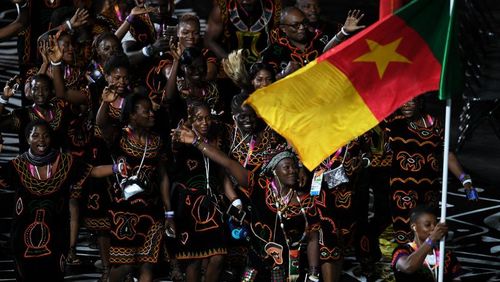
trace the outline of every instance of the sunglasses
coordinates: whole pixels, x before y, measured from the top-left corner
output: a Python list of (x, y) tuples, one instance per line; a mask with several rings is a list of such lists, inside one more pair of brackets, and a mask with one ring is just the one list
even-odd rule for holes
[(280, 25), (287, 26), (288, 26), (296, 30), (300, 29), (301, 25), (303, 28), (307, 28), (309, 25), (309, 21), (305, 19), (301, 22), (290, 24), (284, 24), (284, 23)]

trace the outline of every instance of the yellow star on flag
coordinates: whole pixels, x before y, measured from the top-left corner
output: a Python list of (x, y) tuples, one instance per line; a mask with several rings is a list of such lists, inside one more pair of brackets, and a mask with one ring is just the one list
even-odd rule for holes
[(370, 51), (355, 59), (354, 62), (374, 62), (377, 68), (379, 76), (381, 80), (390, 62), (396, 62), (411, 63), (411, 61), (404, 56), (396, 52), (396, 50), (401, 42), (402, 38), (399, 38), (385, 45), (382, 45), (372, 40), (366, 39), (366, 41), (369, 47)]

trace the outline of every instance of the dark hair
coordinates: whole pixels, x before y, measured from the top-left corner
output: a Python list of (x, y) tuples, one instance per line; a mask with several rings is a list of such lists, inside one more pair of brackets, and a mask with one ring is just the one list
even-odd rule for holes
[(198, 28), (199, 31), (200, 29), (200, 23), (199, 19), (196, 15), (190, 14), (183, 14), (179, 19), (178, 24), (191, 23), (189, 22), (196, 24)]
[(47, 83), (51, 92), (54, 90), (53, 80), (47, 75), (42, 73), (43, 74), (36, 74), (31, 77), (29, 81), (30, 86), (31, 84), (34, 80), (45, 80)]
[(204, 56), (203, 55), (201, 49), (197, 47), (187, 47), (189, 48), (185, 48), (180, 57), (179, 62), (180, 65), (190, 65), (197, 59)]
[(138, 103), (145, 100), (146, 101), (151, 102), (149, 97), (144, 93), (132, 93), (134, 94), (127, 95), (125, 98), (125, 102), (122, 111), (121, 118), (121, 122), (126, 125), (129, 121), (131, 115), (136, 112), (136, 107)]
[(431, 214), (437, 217), (436, 212), (436, 208), (434, 207), (423, 205), (419, 206), (418, 206), (411, 210), (410, 217), (410, 224), (416, 223), (416, 222), (422, 215), (427, 214)]
[(115, 54), (110, 57), (105, 63), (104, 68), (104, 73), (109, 75), (112, 71), (118, 68), (123, 68), (130, 69), (130, 63), (127, 56), (124, 54)]
[(100, 34), (93, 40), (92, 45), (92, 53), (93, 51), (92, 57), (95, 61), (97, 58), (97, 49), (98, 47), (103, 41), (111, 39), (111, 40), (115, 40), (118, 44), (119, 48), (121, 49), (121, 53), (123, 53), (123, 50), (121, 46), (120, 41), (113, 32), (105, 32)]
[(28, 139), (34, 127), (40, 126), (44, 126), (51, 137), (53, 136), (53, 130), (49, 123), (46, 121), (41, 119), (38, 119), (31, 121), (25, 128), (24, 134), (25, 132), (25, 138)]
[(188, 119), (191, 124), (192, 122), (192, 120), (195, 115), (196, 110), (200, 108), (205, 108), (210, 112), (211, 111), (209, 106), (205, 102), (198, 100), (194, 100), (187, 105), (187, 109)]
[(241, 93), (234, 96), (233, 97), (231, 101), (231, 111), (233, 115), (238, 113), (241, 112), (241, 108), (244, 102), (249, 96), (247, 93)]
[(304, 15), (303, 11), (298, 8), (298, 7), (293, 6), (290, 6), (283, 8), (281, 13), (280, 20), (280, 24), (284, 24), (286, 20), (288, 15), (294, 12), (297, 12), (303, 15)]
[(249, 74), (250, 80), (256, 79), (255, 78), (256, 76), (259, 71), (264, 70), (268, 71), (271, 75), (273, 83), (276, 79), (276, 74), (274, 69), (270, 64), (262, 62), (257, 62), (253, 64), (252, 64), (249, 70)]
[(66, 20), (70, 20), (74, 14), (76, 10), (76, 8), (71, 6), (64, 6), (54, 10), (51, 15), (50, 22), (51, 28), (54, 28), (58, 26), (63, 24)]

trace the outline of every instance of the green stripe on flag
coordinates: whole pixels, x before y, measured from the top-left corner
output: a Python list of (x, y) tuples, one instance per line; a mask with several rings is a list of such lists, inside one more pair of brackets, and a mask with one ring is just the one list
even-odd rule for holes
[(449, 0), (414, 0), (396, 12), (395, 14), (406, 22), (406, 24), (415, 30), (426, 42), (436, 58), (439, 62), (443, 62), (446, 35), (448, 31), (449, 17)]

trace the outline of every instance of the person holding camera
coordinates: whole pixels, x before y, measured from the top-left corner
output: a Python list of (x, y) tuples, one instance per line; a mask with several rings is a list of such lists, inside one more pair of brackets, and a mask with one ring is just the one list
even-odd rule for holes
[(107, 145), (114, 163), (115, 178), (111, 190), (112, 200), (109, 214), (111, 223), (110, 242), (110, 262), (112, 266), (109, 277), (109, 281), (120, 281), (133, 270), (140, 271), (140, 281), (153, 281), (153, 266), (159, 262), (165, 232), (173, 233), (173, 214), (170, 203), (169, 180), (166, 169), (166, 148), (164, 140), (151, 130), (155, 122), (151, 101), (147, 95), (134, 93), (126, 96), (122, 110), (121, 118), (125, 127), (121, 128), (113, 127), (109, 120), (109, 113), (110, 103), (116, 99), (116, 90), (107, 88), (103, 93), (102, 102), (98, 112), (96, 122)]

